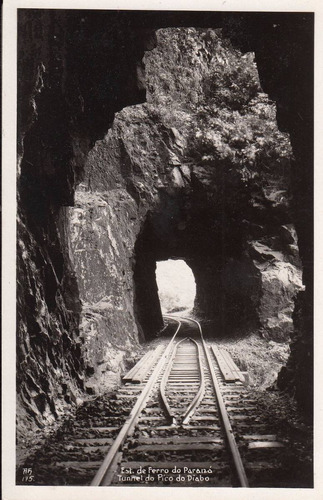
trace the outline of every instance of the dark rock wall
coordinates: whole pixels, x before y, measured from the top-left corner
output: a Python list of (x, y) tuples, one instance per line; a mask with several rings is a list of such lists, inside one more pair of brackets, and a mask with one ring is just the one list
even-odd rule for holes
[[(229, 298), (234, 293), (232, 279), (238, 269), (246, 269), (251, 281), (261, 273), (258, 267), (270, 262), (274, 275), (284, 259), (273, 251), (287, 253), (282, 248), (284, 237), (290, 250), (284, 269), (299, 262), (291, 223), (295, 221), (303, 266), (306, 291), (299, 295), (294, 316), (295, 330), (290, 363), (281, 378), (281, 386), (296, 390), (298, 398), (307, 408), (311, 408), (312, 342), (312, 62), (312, 16), (296, 14), (287, 18), (278, 14), (274, 18), (226, 15), (217, 13), (145, 13), (37, 10), (19, 10), (18, 60), (18, 314), (17, 349), (18, 429), (20, 436), (36, 424), (41, 427), (54, 419), (96, 385), (109, 383), (117, 375), (124, 358), (139, 340), (133, 309), (133, 248), (151, 207), (163, 207), (163, 203), (175, 210), (177, 227), (170, 225), (175, 234), (193, 226), (187, 219), (185, 189), (193, 183), (196, 196), (201, 196), (201, 177), (194, 165), (183, 164), (185, 145), (177, 127), (163, 126), (157, 135), (164, 139), (154, 146), (149, 129), (156, 129), (156, 121), (143, 109), (121, 115), (114, 127), (122, 129), (123, 140), (118, 130), (110, 138), (109, 148), (101, 146), (93, 153), (100, 161), (87, 156), (96, 141), (103, 138), (112, 123), (115, 112), (126, 106), (144, 101), (142, 59), (145, 51), (155, 46), (154, 29), (165, 26), (184, 26), (227, 27), (229, 35), (241, 49), (255, 52), (262, 87), (277, 102), (279, 127), (290, 132), (295, 158), (292, 168), (293, 211), (282, 209), (289, 216), (279, 220), (273, 239), (261, 243), (266, 246), (259, 248), (257, 221), (254, 226), (251, 248), (245, 238), (242, 254), (228, 253), (229, 261), (220, 265)], [(141, 148), (131, 147), (133, 128), (128, 126), (135, 121), (148, 130), (140, 135)], [(158, 259), (184, 253), (182, 249), (159, 247)], [(181, 237), (181, 247), (194, 244), (195, 237)], [(85, 265), (90, 259), (100, 275), (88, 271)], [(270, 295), (280, 288), (279, 283), (265, 288)], [(84, 249), (78, 246), (85, 233), (88, 238)], [(205, 283), (201, 280), (200, 300), (202, 305)], [(107, 254), (121, 264), (113, 268)], [(185, 130), (185, 112), (179, 120)], [(189, 214), (197, 221), (203, 213)], [(111, 296), (117, 296), (118, 303), (111, 304)], [(74, 205), (75, 186), (80, 184)], [(202, 278), (205, 270), (194, 270)], [(120, 329), (120, 315), (126, 320)], [(173, 186), (162, 198), (167, 185)], [(191, 253), (192, 269), (197, 266)], [(277, 200), (267, 200), (267, 204), (275, 205)], [(193, 92), (189, 99), (193, 102), (196, 96)], [(262, 308), (265, 318), (271, 316)], [(205, 237), (205, 249), (210, 241)]]
[(291, 354), (287, 368), (283, 369), (278, 381), (280, 387), (295, 393), (298, 400), (310, 415), (313, 407), (313, 152), (313, 135), (314, 117), (313, 110), (314, 88), (314, 13), (273, 13), (268, 15), (262, 14), (257, 19), (251, 15), (227, 15), (225, 23), (228, 35), (241, 49), (255, 51), (259, 74), (263, 88), (277, 104), (277, 118), (280, 129), (289, 131), (295, 159), (292, 166), (291, 175), (293, 199), (293, 220), (297, 231), (300, 256), (302, 261), (305, 290), (299, 293), (296, 303), (294, 318), (294, 332), (291, 347)]
[[(121, 359), (118, 349), (121, 345), (128, 349), (136, 341), (130, 331), (128, 343), (117, 338), (103, 364), (98, 353), (101, 340), (84, 336), (80, 328), (81, 299), (70, 250), (69, 219), (63, 206), (74, 206), (74, 188), (82, 179), (85, 159), (94, 142), (104, 135), (110, 126), (116, 111), (129, 104), (144, 101), (145, 93), (138, 79), (138, 72), (145, 48), (151, 41), (151, 33), (128, 26), (128, 22), (117, 13), (86, 11), (33, 10), (19, 10), (18, 60), (18, 275), (17, 383), (18, 393), (18, 433), (22, 438), (36, 423), (40, 428), (55, 418), (84, 395), (85, 380), (98, 364), (105, 380), (107, 373), (118, 372)], [(97, 314), (93, 322), (100, 322), (100, 310)], [(105, 324), (104, 328), (113, 330), (113, 325)]]
[(75, 207), (62, 207), (65, 214), (70, 256), (79, 286), (79, 294), (82, 305), (80, 328), (80, 336), (84, 338), (83, 355), (87, 374), (85, 387), (88, 393), (96, 393), (105, 390), (120, 381), (120, 371), (125, 369), (124, 359), (130, 359), (138, 344), (138, 334), (133, 311), (133, 279), (132, 272), (133, 250), (138, 226), (136, 205), (134, 201), (124, 189), (115, 189), (108, 192), (88, 192), (81, 183), (75, 195)]

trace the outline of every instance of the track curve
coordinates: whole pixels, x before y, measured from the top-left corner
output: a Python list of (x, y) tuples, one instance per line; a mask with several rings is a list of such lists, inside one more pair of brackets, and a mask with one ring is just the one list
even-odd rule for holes
[[(232, 483), (236, 486), (248, 487), (248, 482), (239, 452), (217, 382), (208, 350), (204, 340), (201, 326), (198, 321), (188, 318), (175, 318), (168, 316), (177, 321), (178, 326), (174, 335), (159, 360), (129, 416), (119, 433), (91, 484), (101, 486), (112, 484), (122, 484), (126, 481), (137, 483), (133, 470), (150, 470), (148, 476), (141, 476), (145, 483), (146, 477), (155, 483), (170, 484), (177, 480), (176, 472), (172, 475), (166, 476), (158, 470), (189, 471), (191, 463), (199, 466), (192, 469), (213, 472), (207, 476), (186, 475), (192, 482), (196, 479), (217, 483), (219, 478), (225, 483)], [(187, 461), (187, 455), (194, 453), (195, 462)], [(191, 332), (188, 338), (185, 332), (188, 328)], [(208, 431), (209, 437), (204, 432)]]

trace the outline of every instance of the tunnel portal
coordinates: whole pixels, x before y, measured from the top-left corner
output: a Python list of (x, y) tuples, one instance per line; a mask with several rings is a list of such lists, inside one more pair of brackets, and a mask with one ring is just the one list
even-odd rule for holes
[(194, 314), (212, 325), (213, 336), (222, 336), (238, 328), (242, 330), (257, 325), (257, 308), (261, 294), (260, 273), (246, 251), (248, 235), (241, 220), (243, 214), (236, 218), (230, 212), (228, 204), (219, 211), (216, 205), (207, 205), (206, 199), (198, 202), (193, 191), (178, 190), (176, 194), (164, 195), (160, 205), (154, 213), (149, 213), (135, 246), (134, 282), (135, 286), (135, 309), (139, 325), (142, 329), (144, 338), (151, 338), (163, 327), (163, 321), (156, 280), (156, 263), (170, 259), (183, 259), (192, 270), (196, 285), (196, 295), (194, 305)]

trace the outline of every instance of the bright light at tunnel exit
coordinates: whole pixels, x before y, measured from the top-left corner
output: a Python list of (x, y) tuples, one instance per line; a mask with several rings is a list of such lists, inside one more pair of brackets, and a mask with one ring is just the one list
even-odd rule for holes
[(156, 278), (158, 289), (158, 293), (160, 301), (162, 312), (167, 313), (190, 310), (193, 308), (196, 291), (196, 286), (193, 273), (190, 267), (182, 260), (169, 260), (165, 261), (157, 262), (156, 271)]

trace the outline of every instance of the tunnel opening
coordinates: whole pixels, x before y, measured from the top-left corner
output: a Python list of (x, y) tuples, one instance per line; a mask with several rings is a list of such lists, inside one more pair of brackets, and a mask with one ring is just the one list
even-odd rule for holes
[[(231, 231), (231, 226), (221, 225), (211, 228), (215, 218), (214, 210), (201, 216), (203, 204), (196, 203), (188, 204), (186, 199), (186, 213), (181, 209), (186, 198), (182, 192), (178, 192), (176, 197), (173, 193), (168, 196), (164, 193), (162, 201), (158, 208), (147, 216), (143, 229), (139, 235), (135, 247), (134, 284), (135, 289), (134, 306), (138, 326), (142, 340), (154, 337), (163, 327), (162, 313), (190, 311), (194, 316), (202, 321), (206, 335), (219, 338), (228, 336), (243, 335), (251, 329), (259, 328), (259, 316), (258, 311), (262, 294), (261, 273), (245, 250), (242, 234), (238, 235), (238, 231)], [(181, 269), (189, 269), (190, 291), (187, 280), (186, 290), (180, 293)], [(165, 290), (162, 275), (163, 266), (175, 266), (175, 270), (164, 271), (164, 281), (168, 282)], [(190, 302), (184, 298), (187, 294), (190, 298)], [(173, 284), (168, 280), (171, 274)]]
[[(129, 177), (127, 188), (129, 193), (136, 192), (138, 203), (151, 203), (135, 243), (134, 260), (135, 310), (138, 327), (143, 339), (149, 339), (164, 325), (156, 280), (156, 262), (183, 258), (193, 271), (196, 284), (196, 295), (193, 313), (204, 323), (206, 332), (213, 337), (244, 336), (253, 330), (279, 341), (287, 341), (291, 332), (293, 298), (299, 287), (300, 270), (296, 235), (292, 221), (290, 179), (292, 152), (289, 135), (279, 131), (276, 116), (276, 105), (264, 92), (260, 82), (254, 52), (242, 53), (234, 48), (221, 29), (197, 28), (164, 28), (156, 31), (157, 44), (153, 50), (145, 54), (147, 105), (140, 108), (140, 124), (135, 111), (121, 113), (123, 120), (133, 120), (135, 151), (133, 143), (124, 142), (124, 160), (138, 176), (142, 168), (155, 180), (145, 187)], [(160, 66), (165, 71), (160, 79)]]
[(184, 260), (180, 259), (168, 259), (170, 260), (157, 262), (156, 267), (156, 279), (162, 314), (181, 312), (187, 314), (191, 313), (193, 309), (196, 293), (196, 285), (193, 273), (191, 269)]

